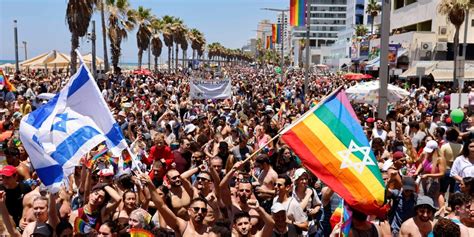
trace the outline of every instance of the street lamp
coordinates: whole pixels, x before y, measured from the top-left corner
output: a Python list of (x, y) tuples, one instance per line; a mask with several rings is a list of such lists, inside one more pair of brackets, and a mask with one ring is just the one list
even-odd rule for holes
[(25, 60), (27, 60), (27, 42), (26, 41), (22, 41), (22, 42), (24, 49)]
[(285, 12), (289, 11), (289, 9), (285, 9), (267, 8), (261, 8), (261, 10), (275, 11), (281, 13), (281, 23), (280, 21), (281, 27), (281, 63), (280, 67), (282, 71), (280, 80), (283, 81), (283, 75), (284, 69), (283, 71), (284, 63), (284, 31), (283, 27), (285, 23)]
[(18, 37), (17, 24), (17, 20), (15, 20), (13, 21), (14, 25), (14, 34), (15, 52), (15, 63), (16, 73), (19, 73), (20, 71), (19, 64), (18, 47)]
[(95, 79), (96, 80), (97, 80), (97, 76), (96, 57), (96, 41), (95, 24), (95, 20), (93, 20), (91, 21), (92, 25), (92, 32), (88, 33), (87, 36), (91, 41), (92, 50), (92, 63), (91, 68), (92, 66), (92, 72)]

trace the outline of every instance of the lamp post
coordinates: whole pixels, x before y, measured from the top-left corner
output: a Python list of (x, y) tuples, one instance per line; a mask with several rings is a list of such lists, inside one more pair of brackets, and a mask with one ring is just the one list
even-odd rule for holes
[(91, 48), (92, 54), (92, 63), (91, 67), (94, 78), (97, 80), (97, 76), (96, 57), (96, 41), (95, 24), (95, 20), (93, 20), (91, 21), (92, 25), (92, 30), (91, 32), (87, 34), (88, 39), (92, 40), (91, 41), (91, 45), (92, 49)]
[(281, 44), (280, 42), (281, 50), (281, 58), (280, 67), (282, 72), (281, 73), (280, 81), (283, 81), (283, 76), (284, 72), (283, 67), (284, 69), (284, 32), (283, 27), (285, 23), (285, 12), (289, 11), (289, 9), (284, 9), (266, 8), (262, 8), (262, 10), (274, 11), (282, 13), (281, 14), (281, 23), (280, 21), (281, 29), (281, 36), (280, 34), (281, 40)]
[(309, 87), (309, 66), (311, 61), (310, 58), (310, 22), (310, 12), (311, 0), (306, 0), (306, 41), (305, 39), (306, 57), (305, 72), (304, 76), (305, 76), (304, 84), (303, 103), (305, 103), (306, 99), (306, 94), (308, 93)]
[(18, 37), (17, 24), (17, 20), (14, 20), (14, 34), (15, 52), (15, 65), (16, 73), (19, 73), (20, 71), (19, 64), (18, 47)]
[(27, 56), (27, 42), (26, 41), (22, 41), (24, 49), (24, 54), (25, 56), (24, 57), (26, 61), (28, 57)]
[(379, 94), (378, 113), (378, 117), (384, 120), (386, 119), (387, 111), (387, 102), (388, 104), (387, 98), (388, 88), (387, 90), (388, 84), (388, 50), (390, 27), (390, 14), (391, 0), (382, 0), (382, 18), (380, 52), (380, 66), (379, 70), (380, 82)]

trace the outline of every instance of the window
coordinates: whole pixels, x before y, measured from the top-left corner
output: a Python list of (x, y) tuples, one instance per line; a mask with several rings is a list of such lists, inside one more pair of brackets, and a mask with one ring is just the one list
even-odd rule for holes
[(471, 22), (471, 27), (474, 27), (474, 18)]

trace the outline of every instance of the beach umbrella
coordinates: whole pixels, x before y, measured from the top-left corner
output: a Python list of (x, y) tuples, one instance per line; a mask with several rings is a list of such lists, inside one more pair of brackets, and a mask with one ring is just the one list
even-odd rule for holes
[(354, 73), (348, 73), (344, 75), (343, 78), (347, 80), (355, 80), (357, 81), (366, 79), (370, 79), (374, 78), (372, 76), (368, 74)]
[[(374, 105), (378, 104), (379, 99), (379, 95), (380, 81), (372, 81), (359, 83), (355, 85), (346, 90), (346, 93), (351, 101), (355, 103), (365, 103), (369, 104)], [(409, 95), (409, 92), (399, 87), (389, 84), (388, 85), (388, 94), (387, 98), (389, 103), (395, 103)]]
[(152, 75), (152, 72), (150, 70), (146, 69), (137, 69), (132, 72), (132, 73), (136, 75), (144, 75), (148, 76)]

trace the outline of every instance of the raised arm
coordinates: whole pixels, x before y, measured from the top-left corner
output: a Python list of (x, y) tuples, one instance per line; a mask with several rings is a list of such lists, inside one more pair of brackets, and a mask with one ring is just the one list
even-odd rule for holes
[(182, 219), (176, 216), (168, 207), (165, 203), (150, 179), (147, 174), (141, 174), (140, 179), (146, 186), (150, 192), (152, 200), (158, 210), (159, 213), (169, 227), (170, 227), (175, 231), (181, 234), (185, 230), (186, 226), (186, 222)]
[(12, 236), (16, 237), (20, 237), (21, 235), (15, 227), (15, 225), (8, 212), (7, 208), (5, 204), (6, 195), (4, 191), (0, 191), (0, 213), (2, 217), (4, 224), (7, 229), (8, 233)]
[(229, 185), (228, 185), (230, 180), (237, 170), (241, 169), (240, 168), (244, 163), (240, 161), (238, 162), (236, 162), (229, 172), (226, 174), (222, 180), (219, 185), (219, 188), (221, 192), (221, 199), (224, 204), (224, 205), (228, 206), (232, 205), (231, 197), (230, 192)]
[(109, 213), (113, 213), (117, 208), (121, 202), (122, 201), (122, 197), (119, 194), (114, 188), (110, 186), (106, 186), (105, 188), (104, 186), (105, 191), (108, 193), (111, 198), (110, 203), (106, 206), (105, 210), (105, 214), (108, 215)]
[(59, 193), (55, 193), (55, 194), (50, 193), (49, 198), (49, 219), (49, 223), (53, 229), (56, 229), (57, 224), (61, 221), (60, 220), (58, 216), (58, 212), (56, 203)]
[(256, 236), (258, 237), (262, 237), (271, 236), (273, 231), (273, 228), (275, 223), (273, 219), (259, 204), (257, 200), (253, 199), (247, 201), (248, 206), (253, 209), (257, 211), (261, 219), (263, 219), (264, 223), (265, 223), (263, 228), (262, 231), (257, 232)]

